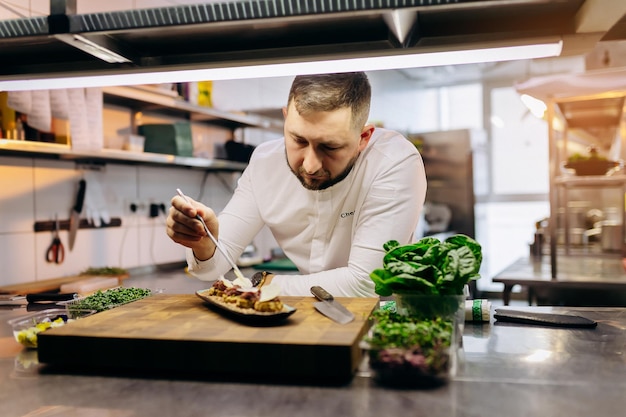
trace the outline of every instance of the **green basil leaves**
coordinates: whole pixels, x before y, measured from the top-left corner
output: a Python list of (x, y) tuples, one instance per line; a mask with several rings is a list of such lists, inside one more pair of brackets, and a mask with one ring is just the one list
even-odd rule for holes
[(389, 296), (398, 291), (409, 291), (420, 294), (462, 295), (465, 284), (480, 277), (479, 272), (482, 260), (482, 249), (479, 243), (466, 235), (458, 234), (449, 237), (443, 242), (433, 237), (426, 237), (415, 243), (401, 246), (396, 240), (387, 241), (383, 246), (386, 252), (383, 259), (383, 268), (372, 271), (369, 275), (375, 284), (375, 290), (378, 295)]

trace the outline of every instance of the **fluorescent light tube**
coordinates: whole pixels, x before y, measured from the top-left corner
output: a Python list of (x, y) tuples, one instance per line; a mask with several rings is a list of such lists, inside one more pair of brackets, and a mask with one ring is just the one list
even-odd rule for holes
[(78, 34), (60, 34), (55, 36), (56, 38), (87, 53), (108, 63), (126, 63), (131, 62), (130, 60), (109, 49), (94, 42)]
[(542, 119), (544, 116), (547, 109), (547, 105), (543, 101), (526, 94), (523, 94), (519, 97), (524, 104), (535, 117)]
[(48, 78), (12, 80), (0, 81), (0, 91), (8, 91), (67, 88), (170, 83), (175, 82), (189, 82), (207, 80), (225, 80), (290, 76), (301, 74), (360, 71), (369, 71), (451, 65), (488, 62), (518, 60), (558, 56), (562, 48), (562, 40), (552, 42), (510, 46), (486, 47), (475, 49), (429, 52), (414, 54), (409, 53), (392, 55), (299, 62), (242, 65), (238, 66), (189, 69), (174, 69), (163, 71), (149, 71), (101, 75), (79, 76), (52, 76)]

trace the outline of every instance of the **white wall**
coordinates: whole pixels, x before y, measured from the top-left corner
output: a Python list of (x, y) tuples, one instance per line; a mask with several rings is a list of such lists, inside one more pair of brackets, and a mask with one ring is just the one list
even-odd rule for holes
[[(199, 170), (179, 168), (107, 164), (102, 171), (90, 172), (86, 175), (95, 175), (102, 187), (106, 209), (111, 217), (121, 218), (122, 227), (78, 230), (74, 249), (70, 252), (68, 245), (68, 234), (66, 230), (60, 232), (60, 237), (65, 246), (65, 262), (59, 265), (45, 262), (45, 252), (52, 239), (52, 232), (34, 232), (34, 221), (52, 221), (56, 213), (60, 220), (67, 220), (75, 198), (77, 184), (84, 172), (76, 169), (75, 162), (17, 157), (0, 157), (0, 272), (0, 285), (6, 285), (74, 275), (89, 267), (116, 266), (125, 268), (184, 261), (184, 251), (182, 247), (171, 242), (165, 233), (165, 215), (149, 219), (147, 207), (151, 202), (168, 205), (178, 186), (192, 197), (202, 194), (201, 186), (204, 173)], [(223, 175), (226, 182), (233, 182), (232, 174), (209, 174), (206, 181), (203, 201), (217, 210), (222, 210), (231, 193), (215, 175)], [(137, 202), (143, 207), (133, 214), (129, 208), (131, 202)]]

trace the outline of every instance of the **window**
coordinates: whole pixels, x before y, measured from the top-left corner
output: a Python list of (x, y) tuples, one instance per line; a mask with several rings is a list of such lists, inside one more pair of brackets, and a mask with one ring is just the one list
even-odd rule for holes
[(492, 153), (491, 160), (492, 172), (491, 176), (492, 194), (496, 195), (527, 194), (547, 194), (549, 190), (548, 128), (546, 122), (538, 119), (530, 113), (521, 101), (516, 91), (511, 87), (495, 88), (491, 90), (491, 149)]

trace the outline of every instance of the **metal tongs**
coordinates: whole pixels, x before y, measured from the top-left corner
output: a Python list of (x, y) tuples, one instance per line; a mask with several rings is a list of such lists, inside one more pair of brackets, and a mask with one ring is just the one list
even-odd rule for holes
[[(194, 217), (199, 221), (200, 221), (208, 237), (209, 237), (231, 266), (237, 278), (242, 280), (246, 280), (246, 279), (239, 269), (236, 264), (226, 251), (213, 235), (208, 228), (203, 218), (198, 214)], [(177, 187), (177, 194), (182, 197), (187, 203), (191, 204), (191, 202), (187, 196)]]

